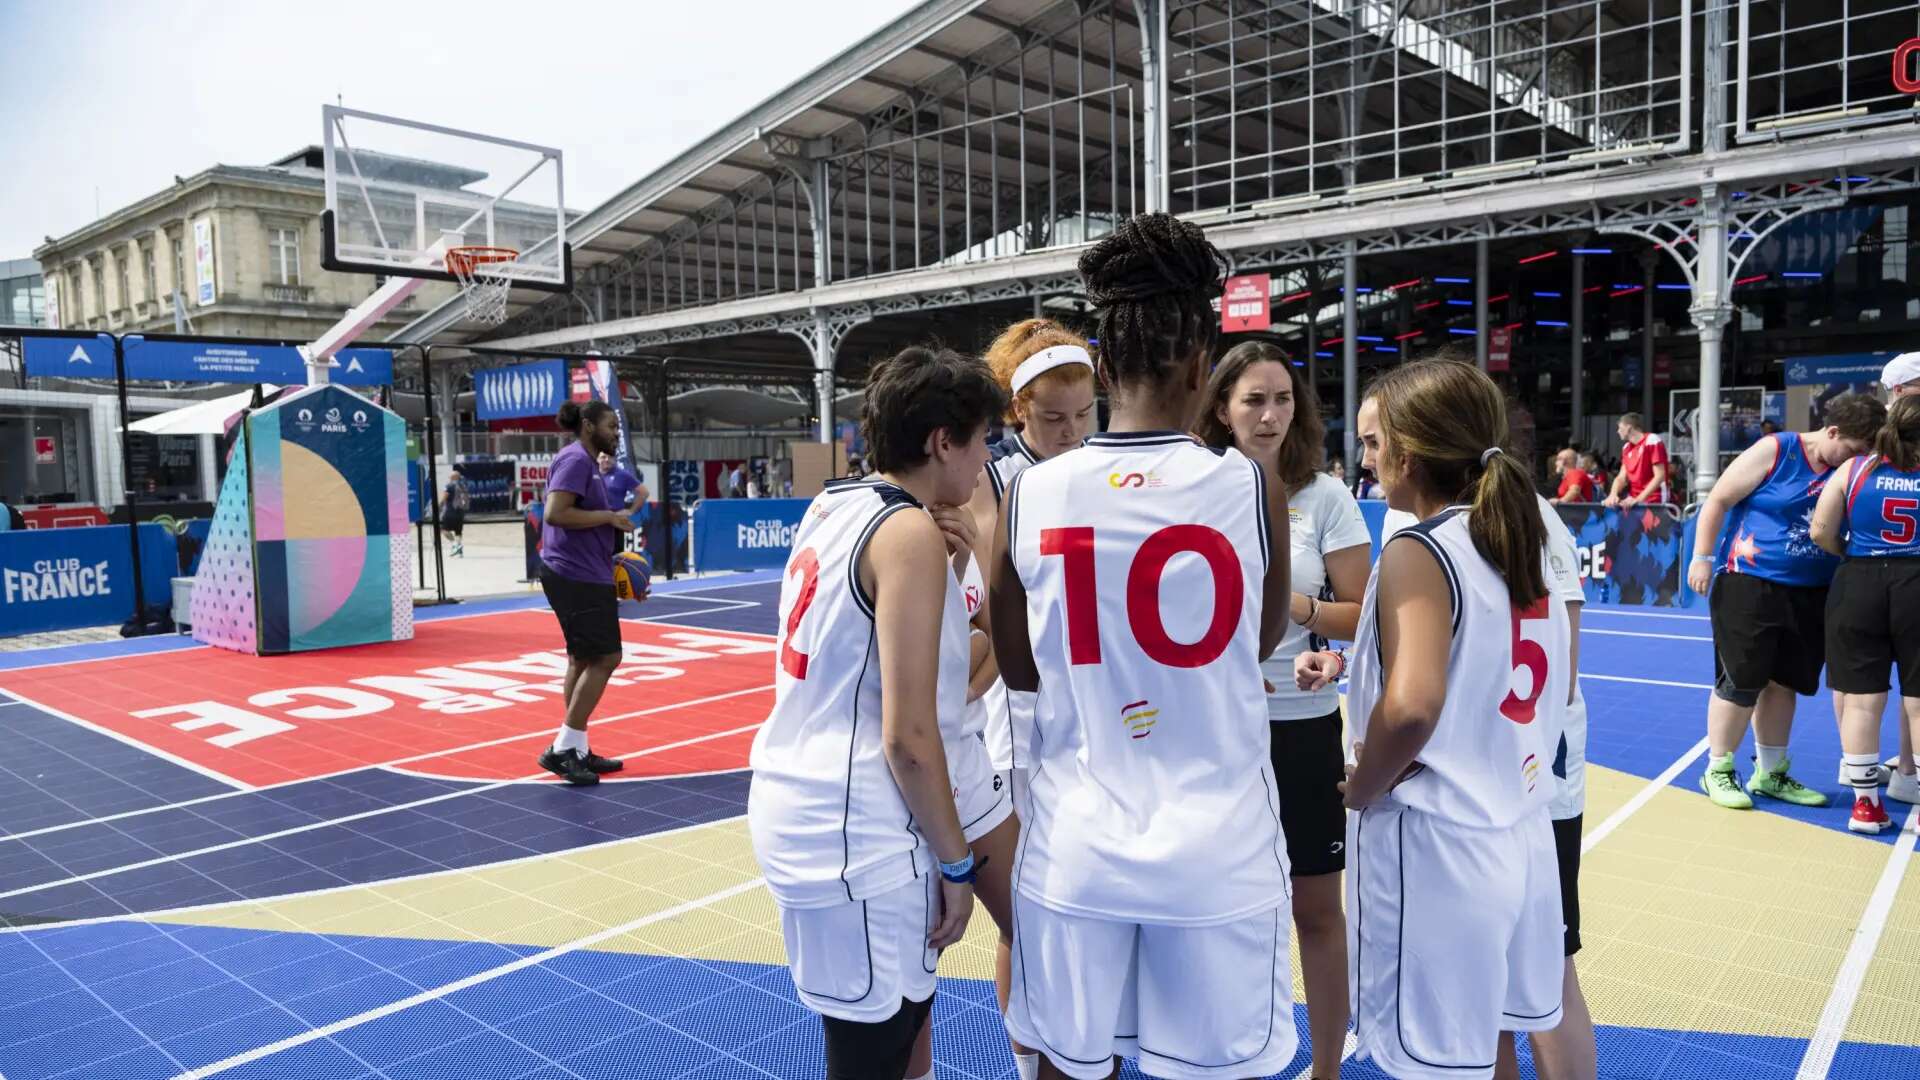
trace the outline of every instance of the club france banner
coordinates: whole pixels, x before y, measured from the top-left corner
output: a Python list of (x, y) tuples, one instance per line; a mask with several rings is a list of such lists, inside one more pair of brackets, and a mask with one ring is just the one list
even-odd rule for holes
[[(125, 525), (0, 531), (0, 636), (118, 624), (135, 613), (131, 547)], [(160, 525), (140, 524), (142, 582), (148, 609), (164, 609), (171, 600), (170, 578), (177, 575), (177, 551), (173, 535)]]
[(705, 499), (693, 507), (692, 564), (696, 571), (761, 569), (784, 567), (792, 546), (793, 539), (810, 499), (762, 499)]

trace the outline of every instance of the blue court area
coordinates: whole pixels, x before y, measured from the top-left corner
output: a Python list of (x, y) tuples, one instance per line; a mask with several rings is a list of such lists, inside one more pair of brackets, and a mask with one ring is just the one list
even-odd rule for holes
[[(628, 629), (629, 655), (592, 737), (627, 760), (630, 779), (576, 791), (527, 775), (526, 753), (558, 720), (540, 658), (560, 642), (538, 598), (421, 611), (418, 642), (324, 654), (326, 669), (285, 667), (279, 658), (228, 659), (177, 640), (86, 646), (0, 658), (0, 727), (12, 751), (0, 765), (0, 1074), (12, 1080), (176, 1077), (811, 1078), (823, 1069), (818, 1022), (794, 1001), (773, 906), (760, 886), (744, 827), (746, 743), (769, 703), (778, 578), (767, 573), (716, 582), (664, 583)], [(1697, 793), (1711, 655), (1704, 618), (1641, 608), (1588, 611), (1582, 643), (1591, 732), (1581, 976), (1600, 1027), (1601, 1075), (1652, 1080), (1920, 1076), (1920, 871), (1911, 870), (1912, 831), (1869, 838), (1848, 834), (1831, 704), (1804, 700), (1793, 742), (1797, 776), (1835, 799), (1827, 809), (1718, 810)], [(977, 911), (968, 938), (945, 955), (934, 1037), (940, 1075), (994, 1080), (1015, 1075), (991, 994), (991, 919)], [(110, 683), (136, 677), (294, 728), (222, 747), (219, 738), (270, 730), (255, 719), (190, 727), (218, 709), (156, 716)], [(1283, 1077), (1305, 1069), (1305, 1008), (1296, 1008), (1304, 1049)], [(1349, 1061), (1346, 1076), (1380, 1076), (1370, 1064)]]

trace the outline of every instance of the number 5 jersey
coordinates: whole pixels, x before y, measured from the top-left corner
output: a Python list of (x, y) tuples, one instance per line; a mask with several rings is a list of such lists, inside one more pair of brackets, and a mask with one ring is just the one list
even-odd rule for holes
[(1111, 432), (1091, 436), (1080, 449), (1024, 469), (1008, 495), (1009, 542), (1015, 569), (1025, 589), (1028, 632), (1045, 702), (1033, 721), (1031, 806), (1015, 868), (1017, 888), (1027, 897), (1056, 911), (1133, 922), (1198, 926), (1231, 921), (1287, 902), (1288, 866), (1280, 831), (1259, 655), (1262, 586), (1271, 548), (1260, 467), (1233, 449), (1215, 451), (1178, 432)]

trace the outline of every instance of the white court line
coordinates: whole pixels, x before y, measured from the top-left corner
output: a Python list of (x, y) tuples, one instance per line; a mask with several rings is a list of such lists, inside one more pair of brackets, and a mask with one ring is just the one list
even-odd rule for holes
[(332, 1036), (361, 1025), (578, 951), (655, 923), (674, 918), (760, 887), (764, 879), (756, 878), (586, 936), (366, 1011), (177, 1075), (173, 1080), (200, 1080), (298, 1046)]
[[(1342, 1063), (1349, 1061), (1357, 1051), (1358, 1043), (1356, 1035), (1350, 1030), (1345, 1033), (1341, 1058)], [(1313, 1066), (1311, 1062), (1292, 1080), (1314, 1080)]]
[[(0, 900), (171, 863), (345, 824), (500, 789), (545, 774), (537, 771), (526, 776), (440, 794), (409, 802), (380, 807), (341, 817), (327, 819), (268, 833), (141, 861), (2, 892)], [(737, 728), (660, 745), (617, 756), (621, 761), (724, 738), (758, 728), (762, 721)], [(763, 691), (772, 687), (754, 688)], [(680, 708), (685, 705), (661, 707)]]
[[(457, 754), (536, 736), (547, 729), (542, 728), (519, 735), (508, 736), (448, 749), (419, 754), (384, 762), (370, 763), (321, 774), (230, 791), (17, 833), (0, 833), (0, 843), (199, 805), (249, 794), (327, 780), (372, 769), (403, 765), (439, 757)], [(771, 688), (771, 684), (690, 701), (611, 715), (590, 721), (589, 727), (651, 714), (685, 705), (705, 704), (731, 697)], [(775, 640), (776, 635), (745, 631), (716, 631), (709, 628), (662, 622), (650, 624), (703, 633)], [(134, 744), (143, 749), (150, 749), (141, 744)]]
[(1707, 684), (1622, 676), (1595, 674), (1582, 671), (1578, 677), (1584, 680), (1593, 680), (1705, 690), (1713, 690), (1712, 684)]
[(1601, 629), (1584, 625), (1584, 621), (1580, 629), (1583, 634), (1590, 634), (1673, 640), (1684, 640), (1711, 643), (1713, 638), (1698, 635), (1672, 634)]
[(121, 922), (163, 922), (173, 916), (203, 913), (245, 906), (254, 906), (416, 882), (459, 874), (476, 874), (536, 861), (568, 857), (617, 845), (651, 841), (696, 830), (743, 820), (746, 815), (740, 814), (629, 837), (621, 837), (553, 852), (536, 852), (499, 861), (460, 867), (451, 867), (368, 882), (352, 882), (268, 896), (202, 903), (177, 907), (12, 926), (0, 926), (0, 937)]
[(1822, 1080), (1827, 1077), (1888, 918), (1899, 887), (1920, 836), (1920, 807), (1913, 807), (1907, 815), (1875, 889), (1863, 912), (1824, 1009), (1796, 1074), (1796, 1080)]
[(146, 744), (133, 738), (52, 707), (0, 686), (0, 692), (18, 703), (27, 704), (45, 713), (114, 740), (237, 790), (227, 794), (242, 794), (255, 788), (210, 768), (187, 760), (169, 752)]
[(1638, 618), (1657, 618), (1699, 621), (1710, 621), (1711, 616), (1655, 611), (1634, 611), (1606, 608), (1590, 607), (1583, 614), (1584, 619), (1586, 615), (1615, 616)]
[(1666, 768), (1660, 775), (1649, 781), (1627, 801), (1587, 834), (1582, 841), (1582, 854), (1588, 852), (1642, 808), (1708, 750), (1708, 740), (1704, 736), (1692, 748)]

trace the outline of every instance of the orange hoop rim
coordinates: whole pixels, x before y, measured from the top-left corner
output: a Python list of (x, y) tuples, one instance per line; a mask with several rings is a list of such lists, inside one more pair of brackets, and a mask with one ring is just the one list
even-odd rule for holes
[(445, 253), (444, 260), (447, 270), (459, 277), (470, 277), (476, 267), (490, 264), (509, 263), (517, 259), (520, 253), (518, 249), (487, 246), (458, 246), (449, 248)]

